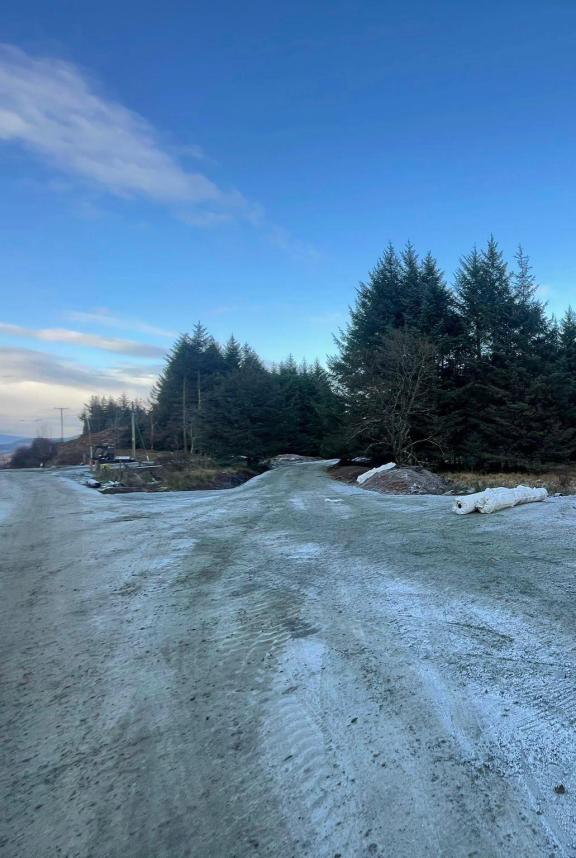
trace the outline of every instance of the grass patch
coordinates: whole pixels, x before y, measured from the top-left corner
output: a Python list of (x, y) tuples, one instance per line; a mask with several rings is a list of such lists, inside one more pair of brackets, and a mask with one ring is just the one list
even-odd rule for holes
[(236, 467), (232, 466), (224, 467), (216, 465), (206, 466), (191, 465), (173, 468), (165, 466), (162, 470), (162, 481), (165, 488), (172, 491), (206, 490), (231, 488), (240, 485), (260, 472), (246, 467)]
[(443, 473), (442, 476), (453, 481), (459, 487), (466, 489), (472, 488), (476, 491), (482, 491), (487, 488), (505, 487), (514, 488), (518, 485), (526, 485), (534, 487), (545, 487), (551, 495), (558, 493), (565, 495), (576, 494), (576, 467), (568, 467), (552, 471), (538, 472), (516, 472), (483, 474), (466, 471), (459, 471)]

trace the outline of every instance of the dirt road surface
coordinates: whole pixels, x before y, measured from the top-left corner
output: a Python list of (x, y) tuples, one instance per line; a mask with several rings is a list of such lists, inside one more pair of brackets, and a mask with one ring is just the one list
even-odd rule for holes
[(48, 472), (0, 472), (2, 695), (2, 785), (4, 820), (0, 825), (0, 854), (15, 858), (259, 858), (379, 858), (431, 856), (576, 856), (576, 498), (561, 498), (492, 515), (459, 517), (450, 513), (450, 499), (386, 497), (332, 482), (317, 464), (281, 468), (232, 491), (105, 497)]

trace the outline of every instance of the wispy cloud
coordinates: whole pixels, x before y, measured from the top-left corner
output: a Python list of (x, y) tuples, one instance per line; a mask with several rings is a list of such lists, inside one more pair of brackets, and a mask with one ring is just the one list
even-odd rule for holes
[(185, 224), (196, 227), (207, 229), (220, 226), (223, 224), (232, 220), (234, 216), (229, 212), (221, 212), (208, 211), (204, 212), (180, 212), (179, 217)]
[[(121, 198), (143, 198), (169, 206), (182, 221), (196, 228), (212, 228), (240, 218), (257, 229), (268, 243), (300, 261), (315, 262), (319, 255), (313, 246), (295, 237), (286, 229), (271, 222), (263, 207), (234, 189), (224, 189), (202, 172), (188, 169), (183, 160), (191, 159), (206, 165), (214, 162), (196, 145), (168, 146), (156, 128), (142, 116), (103, 94), (85, 72), (73, 64), (53, 57), (35, 57), (14, 46), (0, 44), (0, 140), (21, 145), (65, 176), (78, 178), (94, 187)], [(95, 217), (101, 211), (89, 201), (82, 216)], [(52, 188), (62, 187), (61, 180), (51, 181)]]
[(135, 357), (152, 358), (163, 357), (167, 350), (159, 346), (124, 339), (103, 337), (95, 334), (89, 334), (67, 329), (50, 328), (42, 329), (34, 329), (12, 324), (0, 322), (0, 334), (26, 338), (31, 338), (48, 342), (55, 342), (66, 343)]
[(287, 230), (281, 226), (271, 224), (264, 228), (265, 235), (270, 244), (285, 252), (297, 260), (308, 263), (317, 263), (321, 258), (321, 254), (316, 247), (309, 243), (296, 238)]
[(305, 316), (306, 321), (312, 324), (327, 325), (333, 325), (341, 323), (345, 317), (343, 313), (339, 311), (326, 311), (315, 314)]
[(162, 328), (148, 323), (139, 319), (135, 319), (131, 317), (124, 317), (116, 315), (106, 308), (98, 308), (91, 311), (69, 311), (64, 315), (68, 320), (90, 324), (95, 324), (116, 329), (138, 332), (160, 337), (173, 338), (177, 336), (177, 332), (173, 330)]
[[(36, 58), (13, 46), (0, 45), (0, 139), (21, 144), (65, 174), (73, 174), (93, 183), (120, 197), (140, 196), (164, 203), (199, 207), (207, 212), (211, 209), (249, 213), (252, 207), (240, 193), (225, 191), (203, 174), (185, 169), (164, 143), (155, 128), (145, 119), (121, 104), (98, 93), (91, 81), (75, 65), (53, 58)], [(189, 146), (186, 152), (196, 158), (204, 157), (200, 147)]]

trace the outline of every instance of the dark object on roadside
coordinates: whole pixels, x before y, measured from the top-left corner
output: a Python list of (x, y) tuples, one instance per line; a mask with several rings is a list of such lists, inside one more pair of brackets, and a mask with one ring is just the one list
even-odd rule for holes
[(554, 787), (554, 792), (557, 794), (562, 795), (566, 793), (566, 789), (564, 785), (563, 784), (559, 784)]
[(114, 445), (108, 444), (102, 444), (94, 447), (92, 455), (92, 461), (96, 463), (108, 463), (114, 461), (115, 453)]

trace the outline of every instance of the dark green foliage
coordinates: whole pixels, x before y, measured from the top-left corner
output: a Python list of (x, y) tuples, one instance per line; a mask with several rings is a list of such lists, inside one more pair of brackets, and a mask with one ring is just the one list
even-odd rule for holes
[(209, 454), (220, 459), (242, 456), (252, 460), (282, 452), (318, 455), (338, 453), (341, 405), (331, 385), (329, 375), (317, 364), (311, 369), (305, 365), (298, 366), (292, 357), (272, 370), (267, 369), (253, 349), (230, 338), (223, 351), (201, 326), (197, 325), (192, 336), (183, 335), (175, 344), (153, 394), (153, 415), (157, 446)]
[(237, 364), (220, 376), (207, 400), (204, 416), (205, 422), (204, 442), (208, 451), (217, 458), (227, 458), (231, 456), (243, 456), (249, 459), (258, 459), (270, 453), (274, 440), (274, 416), (272, 378), (249, 347), (243, 347), (239, 352)]
[(298, 367), (291, 356), (287, 361), (279, 365), (273, 374), (277, 422), (276, 430), (277, 448), (286, 452), (299, 453), (306, 455), (332, 455), (337, 452), (339, 433), (341, 422), (341, 405), (330, 384), (329, 377), (325, 370), (317, 363), (311, 368), (304, 363)]
[(150, 441), (150, 426), (149, 411), (141, 401), (136, 400), (132, 401), (123, 393), (119, 398), (92, 396), (79, 417), (83, 424), (83, 433), (90, 436), (107, 430), (112, 443), (119, 447), (126, 447), (130, 445), (131, 435), (131, 416), (134, 411), (138, 433), (138, 446), (148, 446)]
[(196, 324), (192, 335), (184, 334), (177, 341), (167, 359), (165, 367), (153, 391), (153, 404), (156, 444), (167, 449), (181, 449), (195, 453), (203, 452), (205, 447), (204, 438), (206, 429), (205, 410), (206, 403), (222, 375), (233, 368), (236, 349), (229, 342), (226, 355), (222, 354), (220, 347), (201, 324)]
[(337, 336), (338, 354), (331, 360), (329, 373), (319, 363), (298, 365), (292, 357), (270, 370), (247, 344), (243, 346), (232, 336), (222, 348), (200, 324), (176, 341), (153, 392), (151, 409), (120, 399), (92, 397), (82, 417), (93, 433), (113, 429), (119, 445), (128, 443), (131, 411), (135, 411), (141, 439), (147, 445), (230, 459), (240, 456), (253, 460), (281, 452), (325, 456), (369, 454), (376, 458), (474, 468), (518, 469), (576, 460), (576, 314), (569, 308), (560, 324), (549, 318), (536, 296), (536, 286), (527, 257), (520, 248), (511, 270), (492, 237), (483, 250), (474, 249), (461, 260), (451, 289), (430, 253), (421, 259), (409, 243), (399, 255), (390, 244), (364, 283), (359, 286), (348, 326)]
[[(462, 259), (451, 291), (430, 254), (420, 262), (411, 244), (398, 256), (390, 245), (365, 284), (360, 287), (347, 329), (337, 339), (340, 354), (331, 361), (332, 371), (344, 398), (347, 430), (354, 451), (409, 460), (417, 459), (477, 468), (511, 468), (574, 460), (576, 456), (576, 315), (569, 309), (559, 329), (547, 318), (544, 306), (536, 299), (536, 285), (526, 256), (520, 248), (511, 273), (495, 240), (491, 237), (484, 251), (475, 249)], [(427, 375), (425, 390), (416, 369), (418, 354), (421, 372)], [(431, 373), (424, 355), (431, 353), (435, 372)], [(403, 396), (408, 383), (413, 397)], [(406, 436), (404, 420), (410, 425)]]

